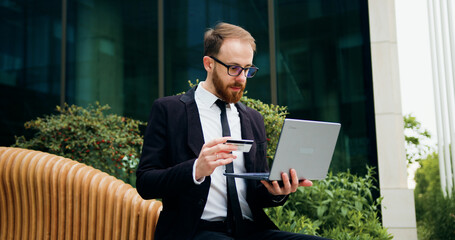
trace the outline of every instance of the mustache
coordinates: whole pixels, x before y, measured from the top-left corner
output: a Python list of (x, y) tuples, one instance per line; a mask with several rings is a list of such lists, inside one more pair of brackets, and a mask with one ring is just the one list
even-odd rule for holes
[(245, 85), (241, 83), (237, 83), (236, 81), (236, 83), (228, 85), (228, 87), (236, 87), (243, 88)]

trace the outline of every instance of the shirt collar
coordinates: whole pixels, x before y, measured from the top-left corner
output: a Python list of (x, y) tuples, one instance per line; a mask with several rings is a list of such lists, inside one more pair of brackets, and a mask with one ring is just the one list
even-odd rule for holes
[[(197, 88), (195, 92), (195, 97), (197, 97), (200, 101), (203, 104), (207, 107), (212, 107), (215, 103), (217, 99), (220, 99), (218, 97), (204, 88), (203, 85), (204, 81), (203, 81), (199, 83)], [(231, 103), (227, 105), (228, 109), (230, 107), (232, 108), (234, 104), (232, 103)]]

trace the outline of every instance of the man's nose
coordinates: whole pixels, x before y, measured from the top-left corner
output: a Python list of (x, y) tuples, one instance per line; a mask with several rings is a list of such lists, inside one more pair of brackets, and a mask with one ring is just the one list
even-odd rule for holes
[(246, 78), (247, 79), (245, 75), (247, 70), (245, 69), (243, 69), (241, 73), (236, 77), (236, 81), (244, 83), (242, 82), (246, 82)]

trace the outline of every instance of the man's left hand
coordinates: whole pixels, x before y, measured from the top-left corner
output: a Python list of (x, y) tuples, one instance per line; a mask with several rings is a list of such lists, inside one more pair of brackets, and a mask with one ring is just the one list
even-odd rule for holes
[(274, 181), (270, 182), (262, 180), (263, 181), (261, 181), (271, 194), (276, 195), (287, 195), (296, 191), (299, 186), (302, 186), (307, 187), (312, 186), (313, 183), (309, 180), (305, 179), (299, 181), (295, 169), (291, 169), (290, 172), (290, 179), (287, 173), (282, 173), (282, 181), (283, 183), (281, 187), (278, 181)]

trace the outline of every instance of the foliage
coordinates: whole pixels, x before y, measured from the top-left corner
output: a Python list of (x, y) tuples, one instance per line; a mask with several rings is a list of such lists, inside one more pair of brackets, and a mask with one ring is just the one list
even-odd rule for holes
[(359, 177), (348, 172), (340, 173), (334, 176), (331, 172), (325, 180), (315, 181), (314, 186), (306, 188), (299, 188), (298, 191), (290, 195), (288, 200), (283, 207), (267, 209), (267, 213), (279, 228), (291, 231), (322, 236), (335, 239), (393, 239), (382, 226), (377, 215), (378, 208), (381, 202), (382, 198), (374, 199), (371, 191), (377, 189), (374, 183), (374, 170), (368, 167), (368, 174), (364, 177)]
[(47, 152), (73, 159), (94, 167), (119, 178), (130, 184), (135, 184), (135, 176), (134, 172), (137, 165), (142, 145), (142, 136), (140, 136), (139, 126), (146, 123), (113, 114), (104, 115), (104, 111), (109, 109), (108, 105), (101, 106), (98, 102), (94, 105), (89, 105), (86, 109), (76, 105), (68, 106), (67, 104), (62, 108), (57, 105), (57, 109), (58, 114), (46, 116), (25, 123), (25, 128), (37, 130), (32, 139), (26, 139), (24, 136), (16, 137), (16, 143), (12, 146)]
[(436, 239), (446, 239), (451, 240), (455, 239), (455, 188), (451, 191), (451, 195), (445, 196), (444, 195), (440, 185), (438, 156), (435, 152), (420, 162), (421, 166), (416, 173), (416, 188), (414, 193), (415, 195), (416, 215), (417, 225), (419, 239), (423, 240)]
[(408, 164), (416, 162), (420, 162), (420, 160), (426, 157), (431, 150), (430, 146), (423, 143), (431, 138), (430, 133), (426, 130), (422, 130), (421, 124), (415, 117), (410, 114), (403, 116), (404, 122), (405, 143), (406, 149), (406, 157), (408, 161)]
[[(288, 113), (286, 106), (281, 106), (270, 104), (266, 104), (259, 100), (246, 97), (247, 93), (245, 91), (245, 95), (239, 100), (247, 106), (256, 110), (262, 115), (264, 119), (264, 123), (266, 131), (266, 135), (268, 143), (267, 150), (267, 158), (270, 165), (274, 157), (282, 126), (285, 118)], [(197, 79), (195, 84), (190, 81), (188, 81), (190, 87), (193, 87), (199, 83)]]
[(411, 115), (404, 116), (406, 148), (406, 155), (409, 163), (418, 163), (420, 167), (417, 170), (415, 175), (416, 187), (414, 191), (417, 226), (418, 238), (422, 240), (437, 239), (455, 239), (455, 187), (448, 196), (444, 196), (441, 186), (439, 170), (439, 163), (438, 154), (425, 142), (431, 137), (427, 130), (422, 130), (420, 122), (416, 120), (416, 118)]
[(274, 222), (278, 226), (280, 230), (288, 232), (292, 232), (310, 235), (318, 235), (319, 226), (320, 226), (322, 222), (318, 220), (315, 221), (304, 215), (301, 215), (297, 212), (285, 206), (280, 206), (272, 208), (265, 209), (267, 214), (269, 215)]
[(420, 240), (455, 240), (455, 188), (453, 188), (450, 196), (444, 196), (441, 190), (433, 193), (429, 193), (416, 196), (416, 210), (417, 208), (416, 214), (418, 229), (418, 235)]
[(439, 161), (437, 153), (433, 152), (434, 153), (428, 155), (426, 159), (420, 161), (420, 168), (417, 170), (415, 175), (416, 187), (414, 191), (416, 197), (422, 195), (426, 194), (435, 193), (441, 191), (441, 185), (439, 171)]

